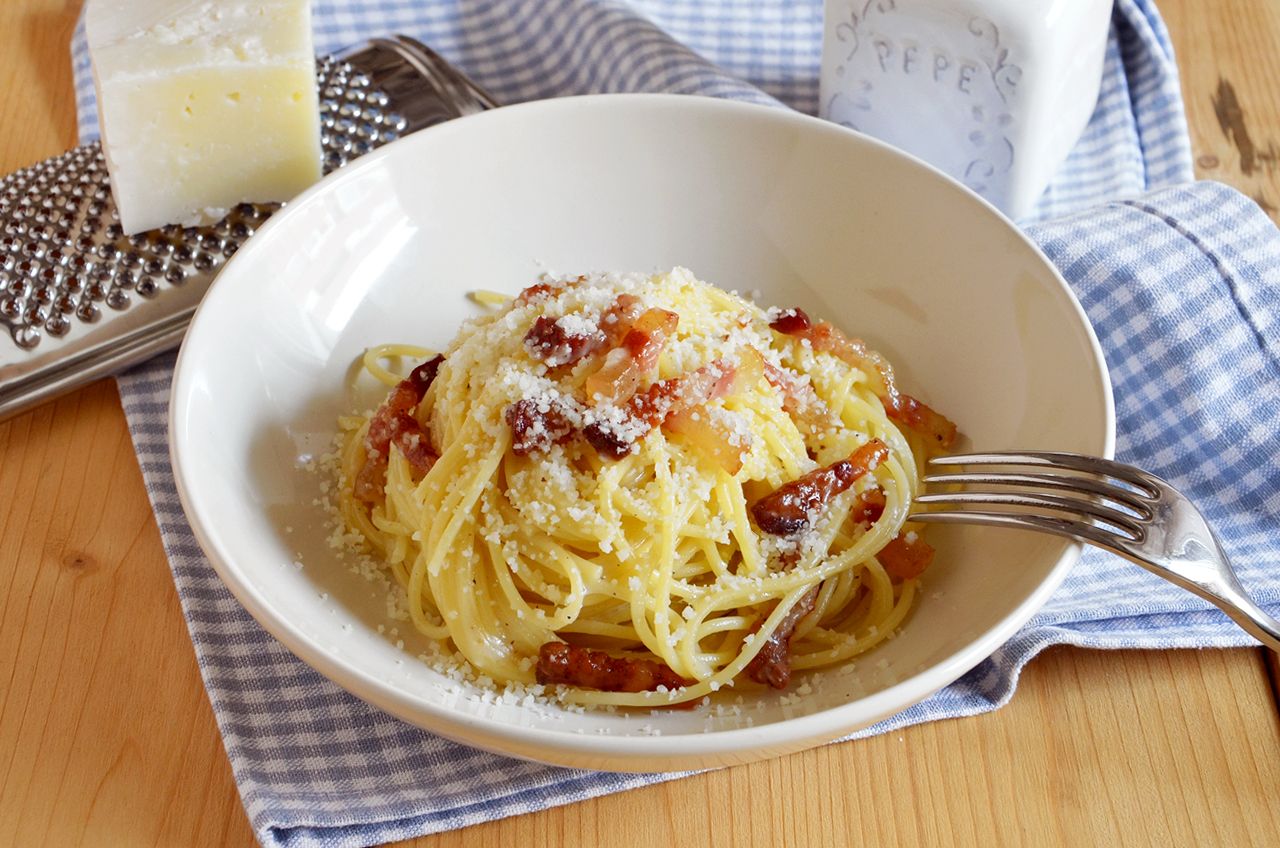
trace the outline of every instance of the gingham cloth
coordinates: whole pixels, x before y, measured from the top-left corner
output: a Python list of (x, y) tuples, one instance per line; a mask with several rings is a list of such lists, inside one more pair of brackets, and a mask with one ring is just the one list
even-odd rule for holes
[[(1280, 613), (1280, 470), (1274, 448), (1280, 435), (1280, 234), (1252, 202), (1222, 185), (1190, 184), (1190, 154), (1172, 55), (1161, 20), (1147, 0), (1118, 0), (1101, 97), (1090, 127), (1046, 195), (1030, 233), (1073, 284), (1105, 348), (1115, 389), (1119, 457), (1170, 479), (1206, 509), (1254, 597)], [(349, 696), (302, 664), (255, 624), (220, 583), (192, 537), (174, 489), (165, 424), (173, 356), (164, 356), (119, 379), (122, 400), (209, 694), (252, 827), (265, 845), (365, 845), (463, 826), (667, 779), (678, 775), (617, 775), (550, 768), (483, 753), (419, 731)], [(414, 35), (440, 50), (507, 102), (561, 94), (631, 90), (703, 93), (815, 109), (821, 2), (774, 0), (638, 0), (633, 5), (595, 0), (488, 2), (317, 0), (315, 19), (318, 47), (326, 52), (389, 31)], [(1043, 647), (1062, 643), (1104, 648), (1244, 645), (1251, 641), (1202, 601), (1116, 558), (1091, 551), (1032, 622), (988, 660), (936, 696), (860, 734), (880, 733), (922, 721), (988, 712), (1009, 700), (1022, 666)], [(92, 89), (81, 30), (73, 43), (81, 128), (86, 139), (96, 134)]]

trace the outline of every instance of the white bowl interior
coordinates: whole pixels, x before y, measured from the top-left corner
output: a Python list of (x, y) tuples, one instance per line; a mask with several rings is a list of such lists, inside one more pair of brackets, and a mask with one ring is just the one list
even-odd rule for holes
[(769, 693), (728, 700), (722, 716), (707, 711), (586, 715), (481, 702), (415, 659), (423, 645), (408, 623), (388, 621), (383, 591), (348, 572), (326, 544), (319, 477), (303, 466), (331, 440), (337, 415), (377, 403), (377, 391), (347, 389), (351, 363), (369, 345), (395, 340), (442, 348), (477, 307), (464, 296), (473, 288), (516, 292), (543, 271), (658, 270), (681, 264), (723, 288), (762, 292), (762, 303), (801, 306), (865, 338), (895, 363), (905, 387), (956, 420), (975, 449), (1048, 448), (1108, 455), (1112, 446), (1110, 391), (1099, 349), (1079, 307), (1041, 254), (991, 208), (921, 164), (868, 139), (794, 113), (697, 98), (614, 96), (560, 100), (504, 109), (430, 129), (377, 152), (313, 189), (276, 217), (231, 261), (206, 299), (183, 348), (172, 401), (173, 450), (179, 486), (196, 533), (225, 581), (252, 613), (295, 652), (347, 689), (413, 722), (483, 748), (570, 765), (638, 770), (732, 763), (805, 747), (871, 723), (926, 696), (980, 661), (1032, 614), (1061, 580), (1078, 550), (1064, 541), (1023, 533), (951, 528), (936, 532), (939, 557), (901, 634), (849, 666), (813, 677), (811, 694), (792, 700)]

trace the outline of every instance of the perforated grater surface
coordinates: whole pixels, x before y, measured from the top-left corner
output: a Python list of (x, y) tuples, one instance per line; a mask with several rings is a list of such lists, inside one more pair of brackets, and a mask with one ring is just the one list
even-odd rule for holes
[[(197, 228), (169, 227), (133, 236), (122, 235), (100, 145), (95, 141), (17, 172), (0, 181), (0, 327), (13, 343), (0, 339), (0, 419), (82, 384), (120, 370), (178, 344), (204, 292), (225, 263), (281, 204), (241, 204), (216, 225)], [(494, 100), (436, 54), (410, 38), (376, 39), (339, 57), (322, 58), (318, 64), (325, 172), (330, 172), (387, 142), (437, 123), (495, 106)]]

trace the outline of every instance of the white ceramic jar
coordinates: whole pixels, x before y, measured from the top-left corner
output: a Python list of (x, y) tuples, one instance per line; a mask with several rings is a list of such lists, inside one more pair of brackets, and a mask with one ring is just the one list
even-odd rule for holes
[(952, 175), (1015, 219), (1027, 216), (1087, 124), (1097, 101), (1113, 0), (826, 0), (820, 102), (822, 116), (893, 144)]

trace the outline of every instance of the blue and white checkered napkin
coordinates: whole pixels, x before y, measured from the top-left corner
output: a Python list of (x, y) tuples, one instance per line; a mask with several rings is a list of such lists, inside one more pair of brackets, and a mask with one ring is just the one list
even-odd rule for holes
[[(1116, 394), (1119, 457), (1174, 481), (1210, 514), (1246, 584), (1264, 605), (1280, 606), (1280, 466), (1274, 448), (1280, 435), (1280, 235), (1252, 201), (1212, 183), (1174, 187), (1191, 179), (1190, 154), (1174, 65), (1164, 27), (1149, 0), (1118, 0), (1101, 98), (1087, 132), (1046, 195), (1030, 232), (1070, 281), (1089, 314), (1107, 355)], [(167, 355), (119, 379), (122, 399), (213, 707), (252, 826), (264, 844), (362, 845), (448, 829), (663, 780), (675, 775), (616, 775), (559, 769), (510, 760), (457, 745), (411, 727), (349, 696), (297, 660), (255, 624), (223, 587), (200, 552), (179, 507), (169, 463), (165, 422), (173, 358)], [(570, 93), (633, 90), (704, 93), (815, 109), (821, 0), (637, 0), (631, 5), (603, 0), (368, 0), (316, 0), (318, 48), (329, 51), (379, 33), (410, 33), (439, 49), (507, 102)], [(863, 733), (995, 709), (1011, 696), (1020, 668), (1044, 646), (1061, 643), (1110, 648), (1244, 645), (1250, 640), (1202, 601), (1116, 558), (1090, 551), (1038, 617), (993, 656), (945, 691)], [(74, 50), (82, 128), (87, 138), (97, 131), (82, 33)]]

